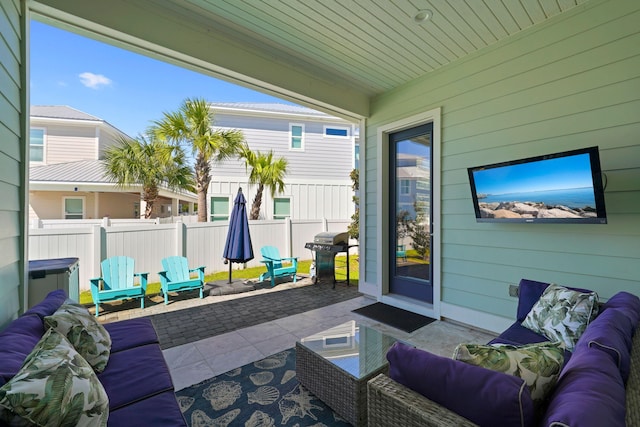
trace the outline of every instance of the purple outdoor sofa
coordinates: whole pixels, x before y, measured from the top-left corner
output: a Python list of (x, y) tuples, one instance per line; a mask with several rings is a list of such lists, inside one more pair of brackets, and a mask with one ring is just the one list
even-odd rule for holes
[[(457, 349), (473, 347), (465, 344), (458, 346), (452, 358), (441, 357), (401, 343), (396, 343), (387, 354), (390, 365), (389, 376), (382, 374), (368, 382), (368, 426), (400, 425), (404, 427), (445, 426), (453, 427), (482, 426), (606, 427), (623, 426), (640, 426), (640, 334), (634, 334), (640, 318), (640, 298), (627, 292), (619, 292), (603, 304), (596, 303), (597, 317), (588, 316), (590, 320), (570, 353), (561, 346), (556, 347), (557, 361), (556, 380), (548, 386), (540, 402), (536, 405), (531, 398), (535, 391), (519, 376), (485, 368), (481, 365), (455, 359), (460, 353)], [(550, 284), (523, 279), (520, 283), (517, 320), (490, 344), (502, 343), (519, 346), (538, 343), (532, 347), (554, 346), (547, 338), (522, 325), (543, 294)], [(527, 359), (526, 363), (542, 370), (550, 368), (551, 364), (539, 362), (530, 363), (532, 359)], [(590, 292), (582, 289), (568, 288), (573, 291)], [(511, 348), (515, 353), (523, 347)], [(486, 349), (488, 345), (475, 345)]]
[[(145, 318), (139, 318), (111, 323), (103, 325), (111, 339), (111, 346), (106, 367), (97, 377), (108, 397), (108, 426), (187, 426), (175, 396), (173, 383), (159, 344), (157, 335), (151, 321)], [(0, 334), (0, 388), (17, 374), (26, 358), (45, 334), (44, 318), (53, 314), (68, 299), (64, 290), (56, 290), (48, 294), (43, 301), (30, 309), (11, 323)], [(0, 425), (5, 425), (0, 419)]]

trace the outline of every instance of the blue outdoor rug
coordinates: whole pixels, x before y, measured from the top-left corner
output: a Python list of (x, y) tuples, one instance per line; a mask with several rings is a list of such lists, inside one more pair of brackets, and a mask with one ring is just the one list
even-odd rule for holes
[(176, 392), (177, 398), (188, 425), (194, 427), (214, 426), (218, 427), (229, 426), (245, 426), (249, 427), (268, 426), (312, 426), (316, 427), (351, 426), (322, 402), (298, 383), (295, 372), (295, 349), (293, 348), (236, 369)]

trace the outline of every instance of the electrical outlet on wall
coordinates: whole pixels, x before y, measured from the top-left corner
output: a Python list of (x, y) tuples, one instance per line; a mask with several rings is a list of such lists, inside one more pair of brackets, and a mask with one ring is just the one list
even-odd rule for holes
[(517, 285), (509, 285), (509, 296), (514, 297), (518, 297), (519, 293), (519, 286)]

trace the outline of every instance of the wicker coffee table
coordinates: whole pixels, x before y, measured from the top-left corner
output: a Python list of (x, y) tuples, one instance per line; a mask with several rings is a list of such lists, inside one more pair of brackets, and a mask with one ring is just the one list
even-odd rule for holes
[(372, 328), (351, 321), (303, 339), (296, 343), (296, 374), (300, 383), (347, 421), (355, 426), (362, 426), (367, 424), (367, 381), (381, 373), (388, 373), (387, 351), (396, 339)]

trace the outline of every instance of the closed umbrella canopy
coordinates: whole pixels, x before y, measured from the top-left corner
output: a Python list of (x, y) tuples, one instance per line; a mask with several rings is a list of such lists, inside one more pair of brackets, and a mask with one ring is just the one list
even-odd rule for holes
[(225, 246), (223, 254), (223, 258), (227, 259), (229, 263), (229, 283), (231, 283), (231, 263), (244, 263), (254, 258), (253, 250), (252, 246), (246, 209), (246, 201), (241, 188), (239, 188), (230, 217), (229, 227)]

